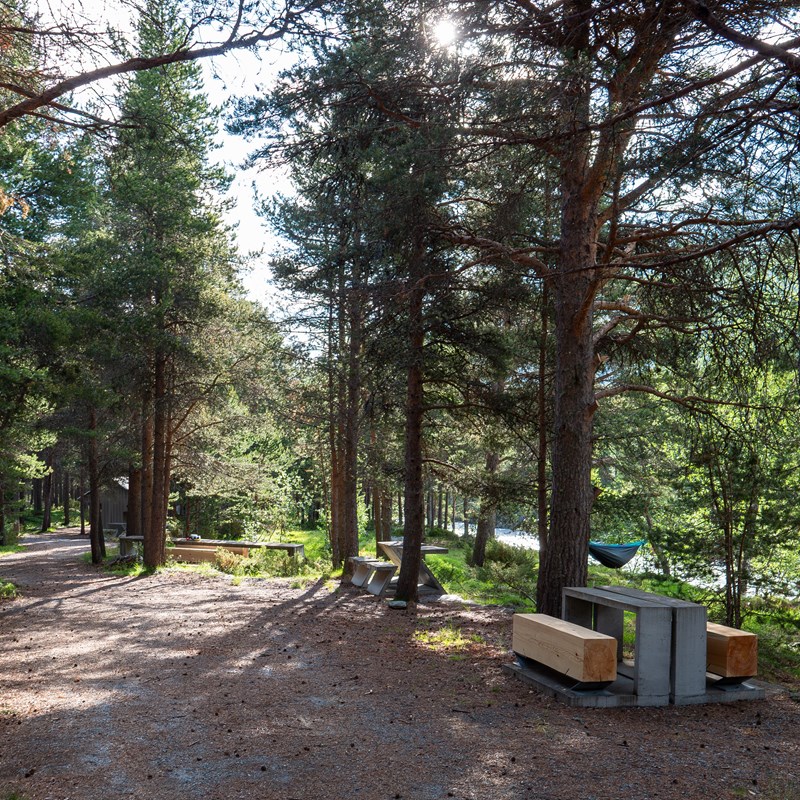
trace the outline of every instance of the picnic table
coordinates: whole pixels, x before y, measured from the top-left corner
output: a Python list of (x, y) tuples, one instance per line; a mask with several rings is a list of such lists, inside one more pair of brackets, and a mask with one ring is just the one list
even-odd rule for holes
[[(292, 557), (302, 559), (304, 558), (304, 545), (300, 543), (280, 542), (265, 542), (226, 540), (181, 538), (172, 540), (176, 547), (195, 548), (205, 548), (213, 550), (219, 547), (229, 549), (237, 549), (242, 548), (246, 549), (261, 548), (283, 550)], [(120, 556), (126, 556), (133, 552), (134, 544), (143, 542), (143, 536), (137, 535), (120, 534), (118, 538)]]
[[(436, 545), (428, 545), (422, 544), (421, 549), (422, 558), (419, 568), (418, 586), (439, 593), (445, 593), (445, 589), (435, 577), (425, 562), (424, 557), (431, 554), (445, 554), (449, 552), (448, 548)], [(402, 561), (403, 540), (390, 540), (377, 543), (381, 549), (393, 564), (400, 568)]]
[[(563, 591), (563, 619), (614, 637), (618, 643), (619, 673), (629, 671), (633, 681), (633, 690), (640, 705), (664, 705), (668, 703), (690, 703), (704, 696), (706, 688), (706, 608), (701, 605), (621, 586), (606, 586), (598, 588), (567, 587)], [(624, 615), (626, 611), (636, 613), (635, 657), (632, 669), (622, 660), (622, 646)]]

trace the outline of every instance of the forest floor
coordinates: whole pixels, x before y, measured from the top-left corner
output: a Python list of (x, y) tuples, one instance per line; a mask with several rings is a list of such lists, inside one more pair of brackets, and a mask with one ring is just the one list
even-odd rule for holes
[(720, 705), (618, 710), (573, 710), (535, 692), (500, 669), (510, 660), (511, 614), (503, 610), (452, 603), (422, 603), (406, 611), (390, 610), (384, 601), (347, 586), (334, 591), (320, 583), (301, 587), (283, 579), (242, 581), (171, 571), (133, 578), (98, 570), (81, 559), (89, 544), (73, 528), (24, 539), (25, 551), (1, 558), (0, 575), (20, 587), (21, 598), (0, 604), (0, 800), (114, 800), (118, 798), (218, 800), (431, 799), (522, 800), (724, 800), (743, 797), (800, 799), (800, 702), (786, 691), (769, 690), (767, 700)]

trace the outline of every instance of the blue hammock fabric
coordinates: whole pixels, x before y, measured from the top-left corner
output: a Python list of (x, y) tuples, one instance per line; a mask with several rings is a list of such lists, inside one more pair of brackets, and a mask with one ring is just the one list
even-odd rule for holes
[(589, 546), (589, 551), (591, 555), (603, 565), (610, 568), (619, 568), (626, 564), (634, 557), (641, 546), (646, 543), (646, 539), (641, 541), (627, 544), (609, 544), (590, 541)]

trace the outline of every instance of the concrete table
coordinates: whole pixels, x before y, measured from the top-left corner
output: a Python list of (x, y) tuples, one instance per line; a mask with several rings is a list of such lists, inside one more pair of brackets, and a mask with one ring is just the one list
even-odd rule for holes
[[(435, 577), (423, 560), (421, 560), (419, 569), (418, 586), (432, 589), (440, 593), (445, 593), (445, 589)], [(402, 561), (402, 552), (403, 544), (402, 540), (392, 540), (388, 541), (377, 542), (391, 562), (400, 568)], [(422, 556), (430, 554), (444, 554), (448, 553), (448, 549), (444, 547), (433, 545), (422, 545), (421, 550)]]
[(667, 599), (654, 595), (652, 599), (630, 596), (604, 589), (568, 587), (563, 590), (563, 619), (614, 637), (618, 640), (618, 660), (621, 661), (624, 611), (636, 613), (636, 654), (633, 670), (633, 689), (638, 705), (657, 706), (669, 704), (671, 691), (672, 625), (672, 608), (662, 601)]
[(670, 608), (672, 617), (672, 627), (670, 661), (670, 687), (671, 701), (675, 704), (687, 704), (705, 701), (706, 695), (706, 686), (707, 610), (705, 606), (675, 598), (665, 597), (633, 588), (617, 586), (605, 586), (599, 588), (629, 598), (636, 598), (660, 603)]

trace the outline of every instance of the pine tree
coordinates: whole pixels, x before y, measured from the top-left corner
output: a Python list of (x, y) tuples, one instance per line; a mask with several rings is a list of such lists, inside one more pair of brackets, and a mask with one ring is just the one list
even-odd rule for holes
[[(192, 64), (177, 64), (136, 74), (120, 99), (125, 123), (109, 161), (109, 179), (116, 252), (100, 276), (106, 301), (120, 316), (119, 354), (128, 361), (139, 427), (140, 454), (131, 476), (142, 507), (135, 522), (144, 537), (145, 564), (155, 567), (165, 559), (165, 528), (175, 433), (186, 418), (181, 376), (203, 369), (203, 326), (220, 312), (220, 302), (232, 285), (234, 261), (228, 238), (219, 216), (220, 194), (228, 183), (223, 173), (209, 164), (216, 116), (201, 92), (199, 68)], [(150, 0), (143, 11), (139, 25), (139, 50), (144, 57), (173, 48), (185, 33), (177, 1)], [(136, 517), (138, 511), (131, 509), (128, 516)]]

